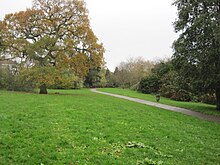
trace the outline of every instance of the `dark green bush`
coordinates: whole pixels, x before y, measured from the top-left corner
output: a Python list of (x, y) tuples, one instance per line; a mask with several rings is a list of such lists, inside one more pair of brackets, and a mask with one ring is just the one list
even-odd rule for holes
[(160, 80), (157, 76), (153, 75), (150, 76), (145, 78), (140, 81), (138, 91), (140, 91), (140, 92), (149, 94), (150, 93), (157, 93), (159, 91), (160, 85)]

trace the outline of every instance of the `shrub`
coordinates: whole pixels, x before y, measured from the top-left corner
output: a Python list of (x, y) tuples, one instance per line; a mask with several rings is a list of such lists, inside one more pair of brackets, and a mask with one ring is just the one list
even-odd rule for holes
[(153, 75), (149, 76), (145, 78), (140, 81), (138, 90), (143, 93), (155, 93), (159, 91), (160, 84), (160, 80), (157, 76)]
[(34, 83), (30, 80), (27, 80), (26, 77), (25, 77), (22, 75), (11, 75), (7, 80), (8, 84), (6, 88), (7, 90), (18, 91), (23, 91), (30, 92), (34, 91), (35, 87), (36, 87)]
[(216, 103), (216, 99), (214, 94), (207, 93), (209, 94), (206, 94), (199, 96), (199, 100), (204, 103), (211, 104), (215, 105)]
[(172, 85), (169, 85), (163, 84), (161, 88), (160, 89), (160, 94), (165, 97), (170, 98), (172, 97), (176, 90), (176, 87)]
[(171, 85), (164, 85), (166, 84), (162, 85), (161, 89), (160, 90), (161, 95), (165, 97), (170, 98), (177, 101), (196, 101), (196, 97), (192, 95), (193, 94), (188, 91), (183, 89), (179, 89), (178, 87)]
[(181, 89), (177, 90), (179, 91), (174, 92), (171, 98), (172, 99), (178, 101), (191, 101), (192, 99), (192, 94), (189, 92), (185, 90)]

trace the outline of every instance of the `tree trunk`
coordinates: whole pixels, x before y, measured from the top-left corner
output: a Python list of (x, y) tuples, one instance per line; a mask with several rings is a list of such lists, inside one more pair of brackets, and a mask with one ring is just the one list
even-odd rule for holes
[(218, 89), (216, 89), (216, 109), (220, 111), (220, 88)]
[(44, 84), (40, 86), (40, 90), (39, 94), (47, 94), (48, 93), (47, 90), (46, 84)]

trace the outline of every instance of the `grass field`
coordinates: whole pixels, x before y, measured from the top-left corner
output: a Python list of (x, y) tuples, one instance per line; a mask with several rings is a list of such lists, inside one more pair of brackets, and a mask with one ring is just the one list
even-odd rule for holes
[[(82, 164), (118, 165), (143, 164), (173, 164), (177, 165), (198, 164), (219, 164), (220, 160), (220, 125), (177, 113), (163, 110), (125, 100), (99, 94), (93, 93), (86, 89), (81, 90), (57, 91), (51, 90), (49, 95), (45, 95), (0, 91), (0, 165), (17, 164), (56, 165), (65, 164), (69, 165)], [(52, 94), (58, 91), (61, 94)]]
[[(220, 111), (217, 111), (215, 105), (211, 105), (202, 103), (188, 102), (175, 101), (168, 98), (162, 97), (161, 96), (160, 103), (170, 105), (175, 106), (192, 110), (201, 112), (207, 114), (213, 115), (220, 116)], [(156, 102), (155, 97), (156, 96), (151, 94), (147, 94), (139, 93), (139, 92), (127, 89), (113, 88), (100, 88), (99, 91), (107, 92), (111, 93), (118, 94), (135, 98), (137, 98), (151, 101)]]

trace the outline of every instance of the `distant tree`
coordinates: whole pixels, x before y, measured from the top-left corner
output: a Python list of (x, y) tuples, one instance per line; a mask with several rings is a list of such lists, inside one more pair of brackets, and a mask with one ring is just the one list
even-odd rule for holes
[(150, 72), (154, 64), (152, 62), (144, 60), (143, 58), (139, 57), (135, 58), (131, 58), (125, 62), (121, 62), (116, 68), (114, 72), (115, 85), (116, 83), (117, 85), (118, 86), (128, 88), (129, 88), (138, 84), (142, 78), (148, 75), (149, 75)]
[(84, 84), (86, 87), (92, 88), (97, 87), (94, 85), (98, 83), (99, 82), (100, 82), (101, 77), (99, 75), (100, 70), (101, 72), (101, 68), (99, 67), (97, 68), (90, 68), (88, 73), (85, 79)]
[[(170, 84), (172, 80), (165, 80), (166, 75), (170, 73), (173, 69), (173, 67), (170, 61), (171, 60), (165, 61), (161, 60), (161, 61), (156, 62), (154, 66), (151, 70), (151, 73), (143, 78), (142, 79), (140, 82), (138, 89), (140, 91), (144, 93), (156, 93), (161, 92), (160, 90), (162, 86), (167, 86), (167, 84)], [(162, 93), (161, 93), (162, 95), (164, 94)]]
[(162, 60), (156, 63), (152, 69), (153, 70), (151, 70), (153, 74), (155, 74), (160, 78), (161, 78), (166, 74), (173, 70), (173, 66), (171, 61), (170, 59), (168, 60)]
[(100, 80), (100, 81), (97, 85), (100, 87), (105, 87), (107, 83), (106, 76), (106, 70), (107, 72), (106, 67), (101, 67), (101, 71), (99, 72)]
[(0, 39), (4, 39), (1, 43), (1, 52), (0, 56), (8, 56), (17, 60), (20, 61), (21, 67), (24, 71), (19, 73), (24, 73), (28, 79), (33, 79), (40, 88), (40, 93), (45, 94), (47, 93), (47, 86), (54, 84), (58, 80), (60, 81), (73, 80), (77, 77), (84, 78), (87, 74), (91, 66), (96, 68), (102, 65), (104, 49), (102, 44), (98, 43), (98, 39), (94, 34), (89, 24), (88, 13), (83, 0), (33, 0), (33, 8), (13, 14), (8, 14), (0, 24)]
[(107, 67), (105, 75), (106, 80), (108, 80), (112, 75), (112, 73)]
[(197, 1), (175, 0), (174, 5), (177, 6), (178, 14), (178, 18), (174, 25), (176, 32), (179, 32), (180, 34), (179, 38), (174, 42), (173, 47), (175, 51), (173, 57), (174, 66), (180, 75), (184, 77), (186, 81), (190, 82), (194, 88), (201, 92), (210, 92), (215, 91), (216, 97), (216, 108), (220, 111), (220, 0), (201, 0)]
[(90, 68), (88, 73), (85, 79), (84, 84), (87, 87), (93, 88), (96, 87), (105, 87), (107, 83), (106, 76), (105, 78), (106, 73), (106, 69), (105, 66), (101, 66), (101, 67), (94, 68)]
[(107, 67), (105, 76), (106, 82), (106, 87), (116, 87), (114, 75), (114, 72), (111, 72)]
[(124, 68), (125, 63), (123, 62), (122, 61), (118, 67), (117, 66), (114, 72), (114, 78), (116, 86), (118, 86), (124, 88), (129, 88), (131, 86), (129, 81), (131, 77), (130, 76), (132, 75), (130, 75), (128, 70)]

